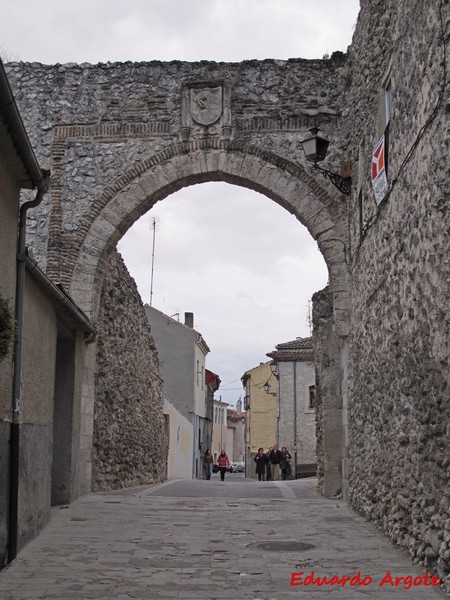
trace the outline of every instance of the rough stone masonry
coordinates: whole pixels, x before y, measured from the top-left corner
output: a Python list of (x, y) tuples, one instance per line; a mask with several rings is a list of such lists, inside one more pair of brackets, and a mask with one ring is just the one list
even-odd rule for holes
[[(355, 508), (379, 525), (392, 540), (445, 580), (450, 571), (449, 470), (449, 302), (450, 104), (448, 80), (449, 48), (449, 3), (445, 0), (363, 0), (352, 45), (346, 55), (334, 54), (330, 60), (246, 61), (239, 63), (133, 63), (90, 65), (11, 64), (8, 68), (14, 92), (42, 164), (51, 166), (53, 177), (51, 198), (35, 215), (34, 250), (48, 273), (64, 282), (77, 301), (95, 320), (99, 312), (104, 274), (116, 243), (129, 227), (157, 201), (188, 184), (218, 179), (259, 190), (294, 214), (316, 240), (330, 271), (329, 297), (319, 297), (321, 326), (314, 330), (320, 358), (317, 374), (321, 398), (319, 441), (324, 487), (329, 492), (343, 490)], [(332, 141), (326, 165), (336, 172), (342, 159), (352, 163), (352, 194), (346, 198), (304, 164), (300, 141), (310, 127), (317, 124)], [(385, 135), (388, 194), (377, 204), (371, 186), (372, 151)], [(199, 93), (211, 103), (205, 114), (201, 113)], [(80, 489), (89, 490), (90, 482), (85, 480)], [(385, 103), (387, 92), (390, 98), (389, 115)]]
[(163, 403), (163, 389), (159, 369), (158, 357), (144, 310), (135, 282), (130, 276), (120, 255), (112, 254), (104, 282), (98, 321), (99, 333), (97, 348), (92, 466), (92, 491), (116, 489), (160, 482), (166, 478), (168, 443), (162, 411)]

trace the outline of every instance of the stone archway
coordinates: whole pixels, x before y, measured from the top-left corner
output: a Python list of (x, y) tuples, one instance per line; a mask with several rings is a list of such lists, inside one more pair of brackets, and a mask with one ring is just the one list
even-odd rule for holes
[(296, 216), (316, 241), (328, 267), (333, 298), (333, 310), (336, 334), (340, 336), (348, 335), (349, 297), (349, 273), (346, 256), (347, 243), (345, 222), (346, 214), (346, 202), (332, 195), (302, 168), (282, 158), (253, 146), (233, 144), (207, 144), (188, 143), (175, 145), (131, 168), (109, 187), (93, 204), (80, 229), (80, 233), (69, 246), (65, 259), (67, 284), (74, 299), (91, 317), (95, 318), (101, 286), (101, 267), (111, 251), (130, 226), (157, 202), (185, 186), (210, 181), (221, 181), (249, 188), (262, 193)]
[[(102, 282), (102, 269), (112, 249), (129, 227), (158, 201), (184, 186), (209, 181), (223, 181), (260, 191), (296, 216), (317, 242), (330, 272), (332, 331), (337, 340), (329, 347), (342, 373), (343, 342), (350, 330), (350, 270), (348, 266), (348, 200), (321, 179), (317, 180), (303, 168), (304, 158), (300, 140), (310, 127), (319, 125), (331, 140), (343, 140), (340, 123), (347, 82), (343, 68), (346, 59), (338, 54), (327, 60), (249, 61), (233, 64), (208, 62), (192, 63), (177, 62), (115, 63), (92, 65), (45, 65), (21, 63), (9, 73), (21, 96), (21, 109), (26, 120), (43, 123), (36, 137), (40, 155), (52, 169), (51, 201), (40, 206), (33, 241), (34, 252), (50, 278), (63, 284), (78, 304), (95, 320)], [(93, 411), (94, 349), (88, 348), (82, 404), (79, 477), (74, 496), (89, 489), (89, 467)], [(341, 476), (343, 384), (333, 387), (330, 411), (334, 442), (331, 446), (337, 482)]]
[[(94, 319), (97, 315), (105, 265), (117, 243), (129, 227), (156, 203), (185, 186), (210, 181), (222, 181), (252, 189), (265, 195), (296, 216), (316, 240), (328, 267), (332, 294), (333, 330), (334, 343), (329, 351), (335, 354), (334, 360), (339, 363), (343, 345), (337, 340), (346, 338), (349, 325), (349, 272), (346, 261), (345, 202), (328, 194), (304, 169), (282, 158), (253, 146), (190, 143), (176, 145), (132, 167), (108, 188), (92, 206), (82, 225), (83, 236), (79, 235), (79, 245), (73, 245), (66, 257), (66, 265), (71, 264), (70, 291), (75, 301)], [(324, 433), (325, 447), (333, 447), (333, 460), (325, 464), (323, 491), (329, 495), (341, 489), (342, 431), (342, 399), (338, 397), (331, 413), (324, 414)], [(90, 431), (94, 400), (91, 384), (94, 376), (95, 357), (92, 351), (88, 355), (85, 370), (86, 382), (83, 403), (87, 425), (81, 430)], [(82, 435), (80, 458), (89, 461), (91, 441), (90, 435)], [(89, 490), (89, 481), (80, 481), (80, 491)], [(89, 473), (88, 466), (81, 465), (81, 473)], [(333, 441), (327, 440), (328, 432)]]

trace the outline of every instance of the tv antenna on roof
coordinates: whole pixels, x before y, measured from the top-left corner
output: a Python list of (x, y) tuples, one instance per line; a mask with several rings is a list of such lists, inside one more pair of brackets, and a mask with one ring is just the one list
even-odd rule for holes
[(152, 249), (151, 270), (151, 274), (150, 295), (150, 300), (149, 304), (151, 308), (152, 304), (153, 288), (154, 264), (155, 250), (156, 226), (156, 217), (153, 217), (152, 220), (153, 239), (152, 244)]

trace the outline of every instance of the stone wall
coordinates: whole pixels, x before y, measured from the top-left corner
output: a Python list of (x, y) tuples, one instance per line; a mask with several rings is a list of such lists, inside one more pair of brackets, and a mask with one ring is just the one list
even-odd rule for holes
[[(448, 426), (450, 414), (449, 372), (449, 291), (450, 171), (449, 85), (444, 89), (444, 58), (446, 49), (448, 67), (449, 3), (436, 0), (394, 0), (370, 1), (361, 1), (361, 11), (349, 58), (348, 122), (344, 127), (353, 161), (353, 179), (355, 186), (350, 205), (351, 247), (347, 249), (352, 271), (353, 299), (350, 345), (351, 369), (349, 415), (349, 499), (354, 507), (380, 526), (392, 540), (429, 569), (436, 568), (442, 580), (450, 573), (449, 471), (450, 459)], [(388, 180), (391, 187), (389, 195), (377, 207), (370, 185), (371, 153), (384, 129), (384, 97), (383, 82), (390, 70), (391, 77), (392, 105), (388, 146)], [(442, 29), (446, 29), (447, 46), (445, 50)]]
[(93, 467), (92, 484), (93, 491), (113, 489), (160, 482), (166, 478), (167, 468), (167, 438), (163, 412), (163, 394), (157, 354), (136, 285), (127, 270), (120, 255), (114, 254), (109, 264), (104, 283), (98, 325), (97, 362), (94, 417)]
[[(49, 274), (66, 283), (73, 265), (72, 260), (80, 235), (84, 235), (94, 201), (99, 209), (106, 189), (110, 199), (127, 171), (176, 144), (199, 138), (238, 140), (237, 149), (247, 143), (297, 163), (305, 162), (299, 138), (319, 119), (333, 137), (338, 124), (341, 108), (339, 101), (343, 86), (341, 61), (344, 55), (338, 54), (330, 60), (287, 60), (245, 61), (241, 63), (187, 62), (162, 62), (48, 65), (33, 63), (12, 63), (7, 65), (8, 76), (40, 162), (52, 169), (52, 199), (47, 198), (30, 218), (29, 239), (33, 239), (34, 252), (41, 265)], [(190, 93), (201, 80), (222, 86), (223, 106), (222, 117), (206, 129), (192, 120), (187, 109)], [(128, 227), (138, 218), (130, 213)]]
[[(342, 492), (343, 425), (340, 379), (340, 342), (333, 331), (332, 293), (328, 286), (313, 295), (313, 337), (316, 379), (316, 430), (318, 470), (318, 488), (321, 493), (327, 496), (338, 494)], [(330, 433), (325, 436), (325, 430)]]

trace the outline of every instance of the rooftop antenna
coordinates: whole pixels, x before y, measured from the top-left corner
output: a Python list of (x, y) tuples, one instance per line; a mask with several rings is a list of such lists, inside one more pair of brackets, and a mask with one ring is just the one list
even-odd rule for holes
[(153, 238), (152, 245), (152, 250), (151, 271), (151, 277), (150, 296), (150, 300), (149, 304), (151, 308), (152, 305), (153, 287), (154, 266), (155, 248), (156, 226), (156, 218), (154, 217), (153, 216), (152, 221)]
[(310, 337), (312, 336), (313, 332), (312, 311), (312, 304), (311, 300), (308, 300), (307, 314), (307, 318), (309, 329), (309, 333)]

